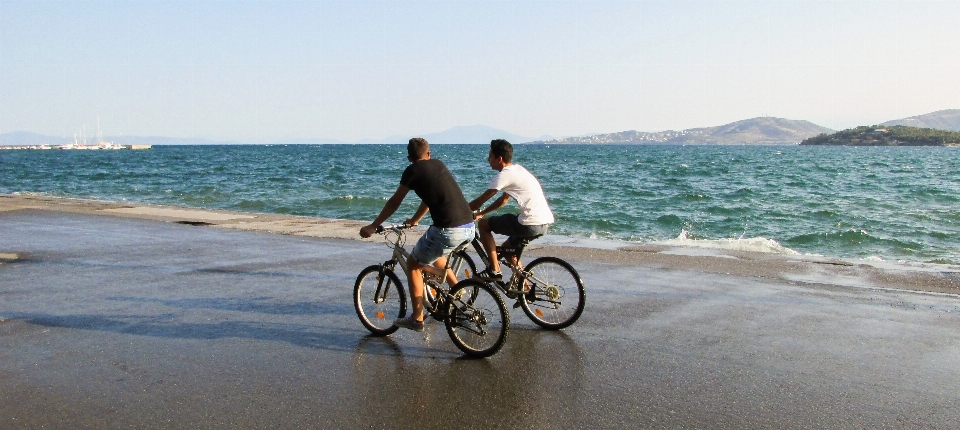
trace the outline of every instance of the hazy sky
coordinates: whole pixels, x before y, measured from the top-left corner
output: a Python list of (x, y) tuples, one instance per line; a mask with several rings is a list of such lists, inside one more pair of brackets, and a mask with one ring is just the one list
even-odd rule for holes
[(628, 130), (655, 131), (717, 125), (762, 115), (805, 120), (838, 130), (960, 106), (960, 1), (354, 1), (0, 1), (0, 132), (27, 131), (70, 137), (85, 125), (90, 134), (99, 116), (105, 135), (173, 136), (260, 142), (301, 138), (330, 138), (348, 141), (439, 132), (455, 126), (481, 124), (532, 137), (614, 132)]

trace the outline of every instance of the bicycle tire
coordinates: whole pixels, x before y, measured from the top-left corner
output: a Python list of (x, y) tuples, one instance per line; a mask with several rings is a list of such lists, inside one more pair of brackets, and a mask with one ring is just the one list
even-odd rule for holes
[(488, 357), (498, 352), (505, 344), (510, 323), (510, 315), (501, 296), (489, 286), (475, 279), (468, 279), (458, 283), (451, 291), (451, 303), (447, 303), (447, 316), (445, 323), (448, 334), (455, 345), (468, 356), (480, 358)]
[(533, 287), (533, 301), (529, 302), (521, 297), (520, 302), (525, 314), (535, 323), (544, 328), (552, 330), (559, 330), (570, 326), (581, 316), (585, 305), (585, 289), (581, 278), (577, 271), (567, 262), (557, 257), (543, 257), (536, 259), (526, 266), (524, 270), (530, 276), (521, 277)]
[[(476, 273), (476, 266), (471, 257), (465, 251), (461, 251), (451, 256), (451, 260), (448, 264), (450, 268), (454, 270), (454, 273), (457, 278), (458, 282), (463, 280), (472, 278)], [(436, 309), (437, 298), (441, 295), (425, 280), (425, 289), (424, 294), (428, 304), (431, 309)]]
[[(406, 313), (406, 295), (403, 284), (394, 272), (386, 269), (379, 265), (372, 265), (361, 271), (357, 278), (354, 289), (354, 303), (356, 312), (362, 324), (374, 335), (383, 336), (391, 334), (397, 331), (398, 327), (393, 325), (394, 319), (403, 317)], [(378, 287), (380, 285), (380, 298), (376, 298)]]
[(453, 258), (450, 264), (453, 269), (458, 280), (458, 282), (464, 280), (473, 278), (477, 274), (476, 265), (473, 260), (466, 251), (462, 250), (453, 255)]

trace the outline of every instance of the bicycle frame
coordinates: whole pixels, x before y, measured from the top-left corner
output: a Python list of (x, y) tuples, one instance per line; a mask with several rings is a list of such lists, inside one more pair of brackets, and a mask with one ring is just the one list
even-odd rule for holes
[[(533, 280), (537, 282), (543, 283), (542, 280), (537, 279), (534, 275), (523, 270), (523, 266), (521, 262), (521, 257), (526, 245), (537, 237), (521, 239), (521, 245), (511, 248), (506, 248), (502, 246), (496, 246), (499, 261), (511, 269), (512, 273), (511, 279), (507, 282), (489, 282), (489, 284), (495, 285), (498, 289), (513, 299), (512, 295), (524, 293), (523, 284), (518, 282), (520, 278)], [(490, 259), (479, 238), (475, 237), (471, 243), (474, 249), (477, 253), (482, 263), (489, 267), (490, 265)], [(515, 254), (517, 263), (515, 264), (507, 257)]]
[[(473, 277), (479, 282), (508, 299), (518, 299), (513, 307), (522, 307), (527, 316), (542, 327), (553, 330), (565, 328), (574, 323), (582, 313), (585, 297), (583, 282), (576, 270), (567, 262), (556, 257), (542, 256), (534, 259), (526, 264), (521, 261), (523, 251), (528, 244), (539, 236), (521, 239), (508, 246), (497, 246), (498, 260), (512, 271), (510, 278), (495, 281), (484, 278)], [(489, 256), (482, 245), (479, 237), (470, 242), (476, 251), (481, 263), (491, 268)], [(467, 260), (469, 265), (473, 268), (473, 257), (461, 251), (454, 257), (458, 260)]]
[[(447, 262), (443, 270), (430, 265), (422, 265), (424, 280), (424, 292), (426, 296), (426, 286), (434, 288), (433, 294), (439, 293), (445, 297), (450, 288), (444, 288), (443, 283), (447, 275), (446, 271), (453, 270), (454, 274), (458, 271), (462, 262), (458, 259), (450, 258), (468, 245), (464, 243), (457, 247), (447, 255)], [(390, 260), (385, 261), (381, 266), (385, 269), (393, 271), (398, 264), (402, 269), (405, 275), (409, 274), (408, 260), (411, 255), (404, 247), (405, 234), (401, 231), (411, 226), (397, 226), (383, 227), (396, 237), (392, 240), (386, 240), (393, 251)], [(374, 296), (378, 302), (384, 300), (387, 291), (382, 291), (383, 285), (382, 280), (378, 285)], [(441, 281), (435, 281), (429, 277), (431, 275)]]

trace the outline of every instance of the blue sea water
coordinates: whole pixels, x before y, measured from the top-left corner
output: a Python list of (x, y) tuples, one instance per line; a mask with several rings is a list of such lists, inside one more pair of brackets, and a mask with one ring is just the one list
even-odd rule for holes
[[(745, 146), (589, 146), (517, 145), (515, 159), (540, 178), (557, 219), (550, 234), (646, 243), (664, 242), (855, 258), (960, 264), (960, 148)], [(400, 174), (407, 164), (404, 145), (235, 145), (227, 146), (158, 146), (142, 151), (0, 151), (0, 194), (16, 193), (361, 220), (372, 220), (397, 186)], [(486, 145), (433, 145), (433, 156), (444, 161), (459, 181), (469, 201), (484, 191), (493, 173), (486, 162)], [(399, 222), (413, 212), (417, 201), (412, 194), (393, 220)]]

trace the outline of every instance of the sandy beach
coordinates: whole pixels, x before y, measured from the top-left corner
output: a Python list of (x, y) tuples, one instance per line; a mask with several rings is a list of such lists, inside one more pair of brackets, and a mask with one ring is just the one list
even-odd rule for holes
[[(764, 278), (808, 284), (818, 284), (850, 287), (915, 290), (935, 293), (960, 294), (960, 266), (936, 264), (842, 259), (817, 256), (790, 255), (678, 246), (643, 245), (550, 236), (533, 243), (527, 250), (534, 254), (554, 255), (566, 259), (664, 269), (691, 270), (707, 273)], [(83, 214), (94, 214), (178, 223), (216, 228), (330, 239), (360, 240), (358, 231), (365, 223), (357, 221), (229, 211), (146, 205), (21, 195), (0, 195), (0, 212), (28, 209), (34, 209)], [(0, 254), (7, 252), (6, 259), (12, 258), (7, 251), (0, 249)], [(365, 241), (379, 241), (377, 237)]]

